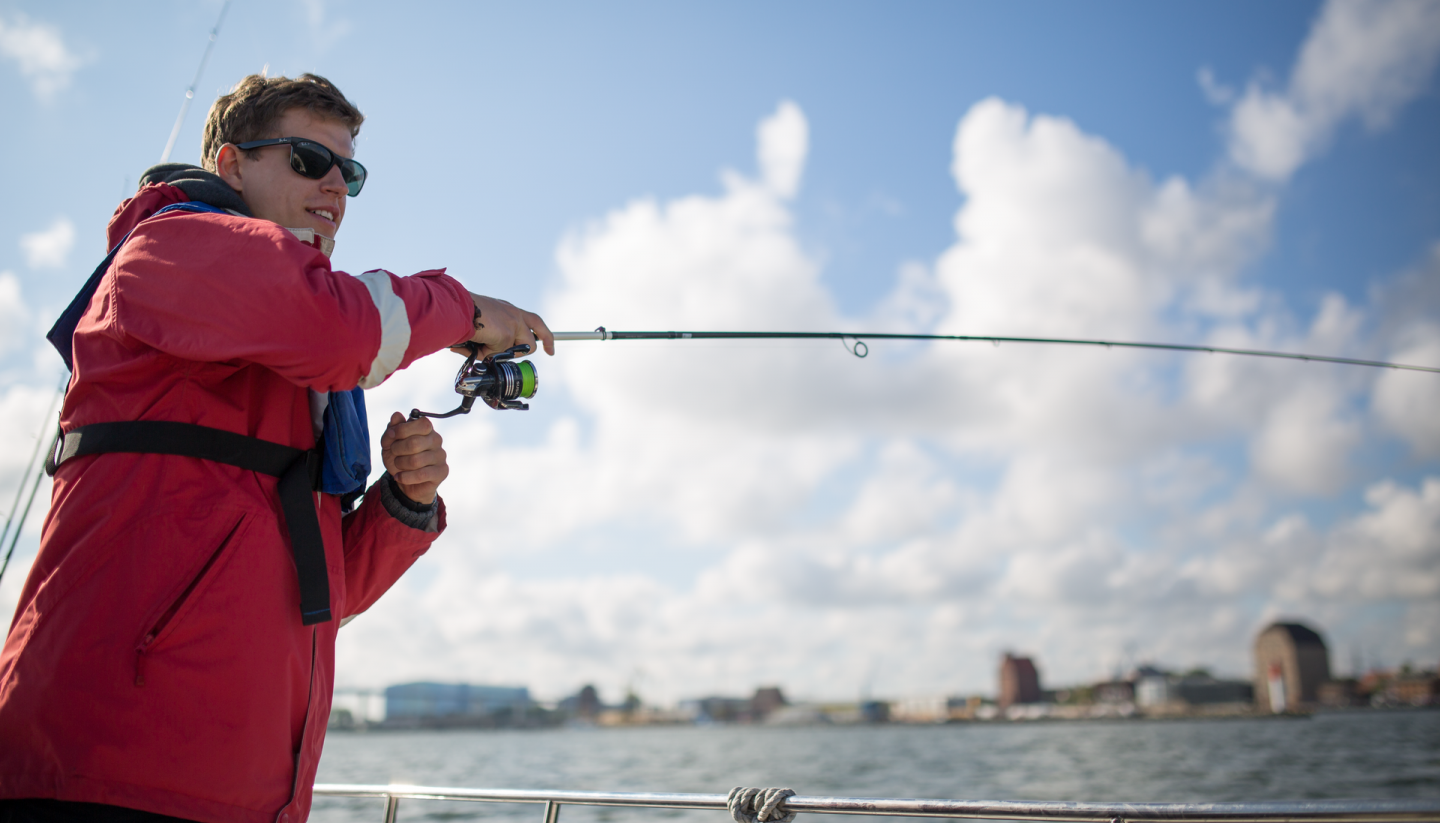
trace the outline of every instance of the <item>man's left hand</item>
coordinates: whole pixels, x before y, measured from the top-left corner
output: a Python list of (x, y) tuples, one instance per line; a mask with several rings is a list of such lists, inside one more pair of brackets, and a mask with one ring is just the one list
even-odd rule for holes
[(434, 501), (439, 484), (448, 476), (447, 456), (442, 447), (442, 437), (433, 427), (430, 420), (424, 417), (414, 420), (407, 420), (398, 412), (394, 412), (381, 439), (381, 449), (383, 464), (405, 495), (415, 502), (427, 505)]

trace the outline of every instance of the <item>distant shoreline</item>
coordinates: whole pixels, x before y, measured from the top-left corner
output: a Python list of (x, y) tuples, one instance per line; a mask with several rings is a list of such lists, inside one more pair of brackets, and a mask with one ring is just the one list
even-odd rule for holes
[(520, 725), (502, 726), (468, 723), (388, 724), (384, 722), (350, 726), (331, 726), (328, 733), (477, 732), (544, 732), (574, 730), (598, 731), (649, 729), (710, 729), (719, 728), (782, 730), (831, 728), (835, 729), (866, 728), (876, 729), (965, 727), (1012, 727), (1038, 724), (1163, 722), (1170, 723), (1196, 721), (1286, 721), (1311, 720), (1318, 716), (1373, 716), (1440, 711), (1437, 707), (1394, 706), (1376, 707), (1322, 708), (1307, 712), (1263, 713), (1257, 712), (1136, 714), (1129, 716), (1049, 716), (1021, 719), (955, 719), (938, 722), (786, 723), (713, 722), (705, 723), (640, 723), (607, 725), (588, 723), (567, 723), (552, 725)]

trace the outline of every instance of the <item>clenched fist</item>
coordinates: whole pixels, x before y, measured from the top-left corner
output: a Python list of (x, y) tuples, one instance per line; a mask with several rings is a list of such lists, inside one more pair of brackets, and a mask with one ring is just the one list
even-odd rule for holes
[(439, 486), (448, 476), (447, 456), (442, 447), (443, 440), (427, 418), (408, 420), (398, 412), (394, 412), (380, 441), (383, 464), (405, 495), (415, 502), (427, 505), (434, 501)]

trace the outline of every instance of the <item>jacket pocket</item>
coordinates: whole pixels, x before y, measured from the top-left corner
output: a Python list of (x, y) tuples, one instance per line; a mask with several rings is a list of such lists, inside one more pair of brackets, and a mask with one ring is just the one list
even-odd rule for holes
[(202, 588), (218, 573), (217, 566), (228, 548), (238, 542), (247, 524), (247, 517), (242, 514), (225, 534), (199, 569), (175, 598), (164, 608), (142, 636), (136, 648), (136, 665), (135, 686), (140, 687), (145, 685), (145, 665), (147, 656), (153, 654), (162, 645), (165, 638), (169, 636), (187, 607), (200, 597)]

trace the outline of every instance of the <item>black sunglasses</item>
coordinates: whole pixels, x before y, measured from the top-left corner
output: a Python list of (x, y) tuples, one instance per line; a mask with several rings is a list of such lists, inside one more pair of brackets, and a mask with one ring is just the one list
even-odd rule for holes
[(268, 146), (285, 144), (290, 146), (290, 165), (294, 171), (310, 179), (321, 180), (334, 165), (339, 167), (350, 197), (358, 196), (366, 180), (367, 172), (364, 166), (354, 160), (340, 156), (321, 144), (307, 139), (295, 137), (285, 137), (246, 142), (236, 145), (239, 150), (250, 150)]

